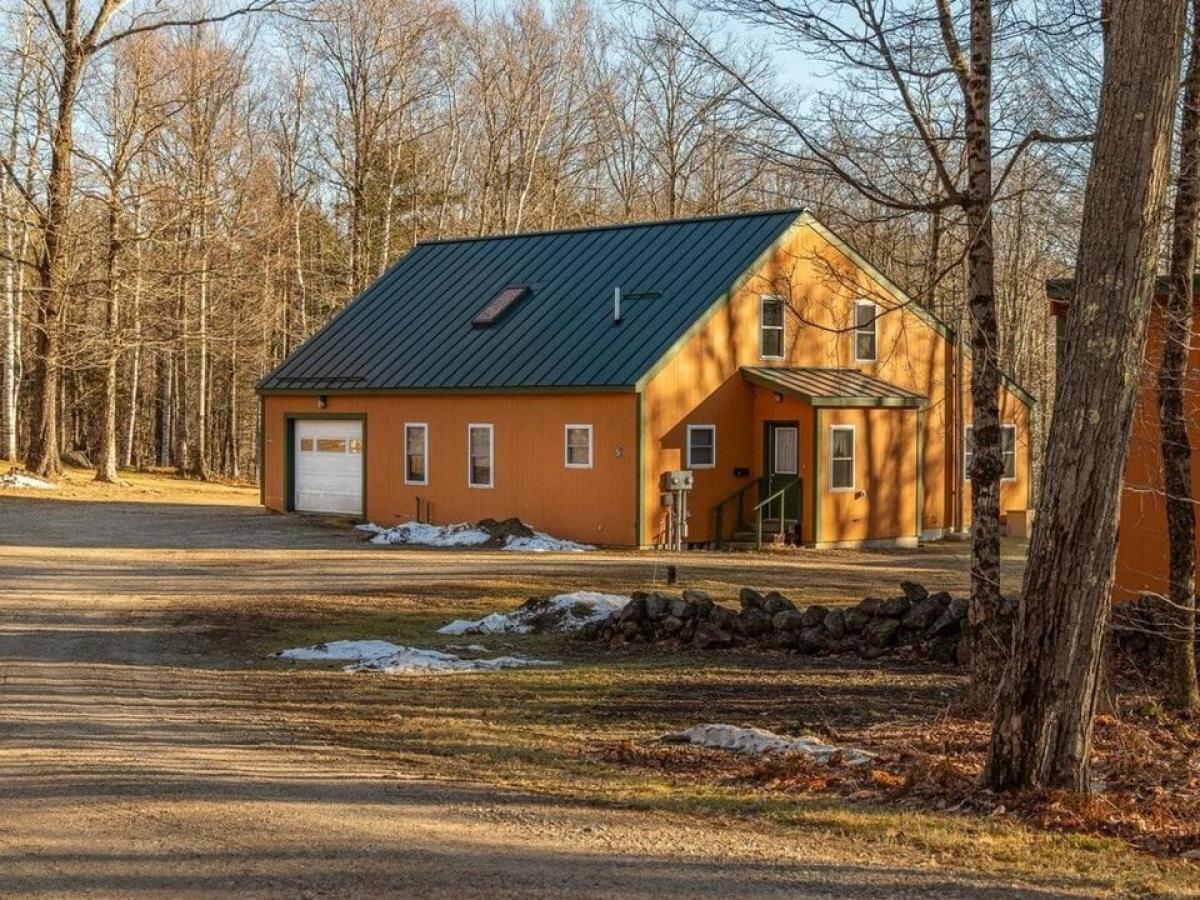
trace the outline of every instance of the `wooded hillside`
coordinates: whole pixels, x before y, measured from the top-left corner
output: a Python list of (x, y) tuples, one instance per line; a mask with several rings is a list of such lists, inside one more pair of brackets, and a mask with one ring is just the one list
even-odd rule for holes
[[(304, 6), (269, 2), (245, 6), (46, 3), (5, 2), (0, 17), (0, 79), (3, 341), (3, 457), (20, 458), (42, 432), (61, 452), (80, 451), (111, 477), (119, 466), (169, 466), (198, 475), (256, 476), (257, 380), (418, 240), (803, 205), (848, 238), (870, 259), (956, 328), (964, 325), (964, 220), (958, 209), (917, 200), (939, 194), (939, 177), (965, 182), (963, 125), (947, 95), (954, 73), (921, 66), (929, 51), (916, 40), (896, 54), (911, 92), (880, 74), (837, 65), (834, 52), (811, 47), (803, 73), (792, 53), (774, 53), (772, 23), (678, 11), (679, 20), (632, 7), (613, 14), (583, 2), (462, 5), (437, 1), (337, 0)], [(995, 225), (1001, 364), (1040, 398), (1052, 395), (1053, 332), (1042, 291), (1043, 278), (1070, 270), (1085, 147), (1017, 147), (1007, 138), (1040, 121), (1068, 126), (1091, 115), (1087, 101), (1071, 106), (1069, 85), (1088, 82), (1093, 30), (1067, 11), (1055, 30), (1001, 17), (996, 30), (997, 199)], [(748, 86), (805, 123), (805, 134), (790, 132), (746, 91)], [(1078, 51), (1069, 71), (1047, 63), (1047, 43), (1071, 40)], [(695, 37), (720, 50), (725, 69), (695, 51)], [(932, 19), (906, 23), (913, 35), (937, 36)], [(928, 166), (930, 141), (946, 167), (941, 177)], [(912, 196), (911, 211), (883, 200)]]

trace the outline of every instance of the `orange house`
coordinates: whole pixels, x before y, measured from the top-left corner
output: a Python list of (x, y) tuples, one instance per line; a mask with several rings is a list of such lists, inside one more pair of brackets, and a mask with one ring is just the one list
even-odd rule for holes
[[(1167, 531), (1160, 429), (1157, 408), (1158, 396), (1157, 383), (1165, 337), (1165, 306), (1169, 286), (1166, 279), (1159, 279), (1149, 324), (1121, 498), (1114, 597), (1115, 601), (1133, 599), (1148, 593), (1165, 595), (1169, 588)], [(1192, 479), (1192, 497), (1200, 497), (1200, 461), (1194, 453), (1200, 446), (1200, 345), (1194, 328), (1183, 388), (1186, 420), (1193, 450)], [(1060, 361), (1066, 313), (1073, 290), (1071, 279), (1056, 279), (1047, 283), (1047, 292), (1058, 328)]]
[[(787, 211), (421, 243), (262, 381), (262, 502), (271, 510), (343, 513), (387, 525), (416, 518), (442, 523), (514, 516), (557, 536), (606, 545), (657, 546), (667, 535), (666, 477), (673, 471), (691, 472), (685, 542), (714, 546), (759, 523), (810, 546), (906, 545), (969, 527), (970, 362), (953, 333), (804, 210)], [(1031, 397), (1007, 379), (1000, 395), (1005, 434), (1004, 513), (1029, 507)]]

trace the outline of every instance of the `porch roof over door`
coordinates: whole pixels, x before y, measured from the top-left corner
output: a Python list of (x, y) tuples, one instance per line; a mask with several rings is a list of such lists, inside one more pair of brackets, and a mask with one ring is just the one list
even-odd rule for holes
[(815, 407), (897, 407), (920, 408), (926, 404), (927, 397), (852, 368), (768, 367), (743, 366), (741, 370), (744, 378), (752, 384), (798, 399)]

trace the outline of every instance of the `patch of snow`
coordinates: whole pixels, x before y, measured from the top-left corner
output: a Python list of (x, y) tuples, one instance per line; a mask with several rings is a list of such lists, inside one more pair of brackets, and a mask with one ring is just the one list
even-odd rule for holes
[(671, 740), (707, 747), (749, 754), (776, 753), (799, 753), (810, 757), (819, 764), (828, 764), (838, 755), (844, 764), (853, 766), (867, 764), (874, 760), (874, 755), (864, 750), (826, 744), (813, 737), (794, 738), (755, 727), (741, 727), (725, 724), (701, 724), (688, 729), (676, 735), (669, 736)]
[(491, 536), (486, 532), (472, 525), (465, 523), (442, 526), (438, 526), (417, 522), (408, 522), (386, 529), (370, 524), (357, 526), (359, 529), (373, 533), (372, 543), (383, 545), (400, 544), (411, 544), (424, 546), (443, 547), (473, 546), (487, 542)]
[(45, 490), (52, 490), (56, 488), (54, 484), (27, 474), (15, 471), (10, 471), (0, 476), (0, 487)]
[(553, 666), (561, 664), (553, 661), (514, 656), (503, 656), (491, 658), (465, 659), (452, 654), (416, 648), (402, 648), (401, 652), (382, 657), (368, 659), (346, 667), (346, 671), (378, 671), (385, 674), (446, 674), (475, 671), (485, 671), (514, 668)]
[[(273, 655), (277, 657), (305, 661), (328, 661), (349, 662), (343, 668), (346, 672), (376, 671), (386, 674), (446, 674), (516, 668), (560, 665), (557, 661), (542, 660), (515, 656), (504, 656), (486, 659), (463, 659), (451, 653), (397, 645), (381, 640), (342, 640), (279, 651)], [(486, 652), (487, 648), (473, 644), (471, 648)]]
[[(481, 545), (493, 539), (493, 535), (487, 529), (468, 523), (462, 523), (440, 526), (411, 521), (389, 528), (384, 528), (373, 523), (358, 524), (357, 529), (372, 534), (371, 542), (382, 545), (403, 544), (436, 547), (456, 547)], [(542, 532), (535, 532), (527, 538), (507, 534), (503, 549), (518, 552), (582, 552), (596, 549), (591, 545), (557, 538)]]
[(517, 633), (528, 633), (531, 629), (514, 621), (509, 615), (494, 613), (477, 620), (455, 620), (438, 629), (438, 634), (449, 635)]
[(523, 537), (509, 536), (504, 549), (519, 552), (584, 552), (594, 550), (595, 546), (557, 538), (541, 532), (535, 532), (532, 537)]
[(306, 647), (283, 650), (272, 655), (276, 657), (309, 661), (319, 661), (350, 660), (357, 661), (385, 656), (396, 652), (405, 648), (390, 642), (381, 640), (339, 640)]
[(494, 613), (477, 620), (456, 620), (438, 629), (438, 633), (448, 635), (478, 634), (529, 633), (535, 631), (575, 631), (590, 623), (603, 620), (629, 603), (630, 597), (585, 591), (579, 591), (546, 598), (535, 598), (508, 614)]

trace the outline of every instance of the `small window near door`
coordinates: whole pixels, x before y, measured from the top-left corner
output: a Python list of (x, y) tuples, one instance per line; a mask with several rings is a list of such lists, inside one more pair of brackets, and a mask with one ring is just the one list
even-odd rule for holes
[(830, 476), (830, 491), (853, 491), (855, 487), (855, 426), (841, 426), (835, 425), (831, 427)]
[(776, 426), (773, 431), (774, 439), (774, 474), (781, 475), (797, 475), (798, 447), (798, 428), (790, 426)]
[(300, 441), (300, 450), (304, 452), (312, 452), (314, 448), (314, 443), (312, 438), (302, 438)]
[(588, 424), (567, 424), (565, 428), (565, 467), (570, 468), (592, 468), (592, 426)]
[(362, 441), (357, 439), (351, 439), (348, 443), (348, 449), (350, 454), (362, 454)]
[(317, 452), (340, 453), (345, 453), (347, 450), (347, 441), (343, 439), (319, 438), (316, 441), (316, 446)]
[[(1016, 480), (1016, 424), (1002, 424), (1001, 429), (1001, 437), (1003, 464), (1002, 479), (1007, 480)], [(973, 426), (968, 424), (964, 427), (963, 444), (963, 473), (965, 481), (970, 481), (974, 458), (974, 449)]]
[(1012, 480), (1016, 478), (1016, 425), (1002, 425), (1003, 479)]
[(405, 483), (412, 485), (428, 485), (427, 469), (428, 427), (426, 423), (405, 423)]
[(469, 488), (492, 488), (494, 484), (493, 477), (493, 426), (489, 424), (470, 424), (468, 428), (469, 464), (468, 479)]
[(785, 328), (784, 303), (782, 298), (764, 295), (760, 299), (760, 357), (766, 359), (782, 359), (785, 354)]
[(714, 468), (716, 464), (716, 425), (688, 425), (687, 430), (687, 468), (691, 469)]
[(878, 311), (877, 305), (870, 301), (860, 300), (855, 302), (854, 311), (854, 358), (856, 362), (874, 362), (877, 357), (877, 333)]

